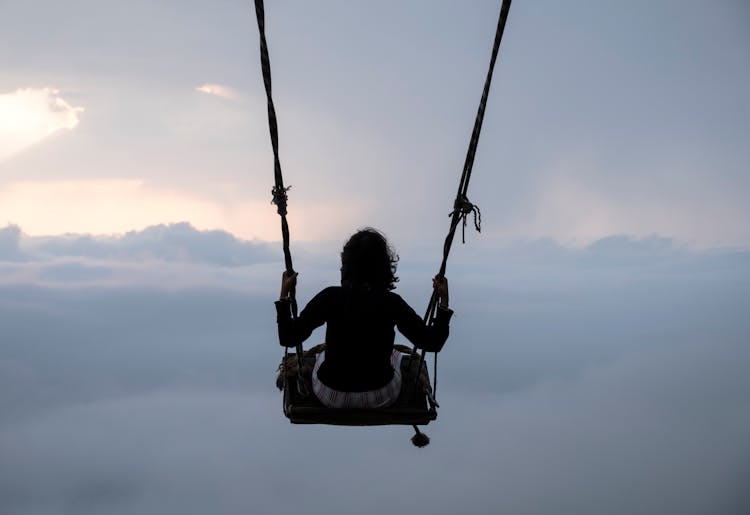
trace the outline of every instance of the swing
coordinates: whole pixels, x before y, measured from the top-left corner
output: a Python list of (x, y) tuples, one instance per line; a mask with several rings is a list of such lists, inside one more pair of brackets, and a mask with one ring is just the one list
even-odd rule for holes
[(410, 348), (400, 345), (395, 345), (396, 349), (405, 354), (401, 362), (402, 388), (399, 396), (394, 404), (386, 408), (371, 409), (333, 408), (324, 407), (314, 394), (302, 394), (297, 387), (299, 381), (303, 381), (306, 388), (311, 384), (311, 375), (317, 353), (325, 349), (325, 343), (307, 350), (303, 355), (301, 375), (296, 353), (286, 354), (280, 366), (276, 384), (283, 393), (284, 413), (293, 424), (321, 424), (355, 426), (386, 425), (425, 425), (437, 418), (437, 403), (434, 399), (426, 367), (420, 365), (419, 356), (412, 354)]
[[(283, 392), (283, 412), (290, 422), (296, 424), (322, 424), (352, 426), (391, 425), (412, 425), (416, 433), (412, 439), (413, 444), (421, 448), (429, 443), (429, 438), (419, 430), (418, 425), (426, 425), (437, 418), (438, 403), (435, 399), (437, 374), (437, 351), (434, 355), (433, 382), (431, 386), (425, 359), (425, 349), (419, 354), (416, 347), (399, 349), (406, 354), (402, 360), (402, 389), (396, 403), (386, 408), (369, 409), (331, 408), (323, 406), (311, 390), (311, 376), (316, 354), (325, 347), (320, 345), (305, 352), (299, 343), (293, 354), (286, 350), (279, 368), (277, 385)], [(443, 257), (438, 276), (444, 277), (448, 258), (457, 226), (462, 223), (462, 240), (464, 243), (468, 215), (472, 215), (475, 229), (480, 232), (481, 216), (479, 208), (468, 200), (467, 192), (490, 87), (493, 72), (510, 6), (512, 0), (503, 0), (498, 21), (491, 58), (457, 193), (452, 210), (449, 230), (444, 242)], [(289, 247), (289, 229), (286, 217), (289, 187), (284, 186), (278, 150), (278, 126), (272, 97), (270, 63), (265, 33), (264, 10), (263, 0), (254, 0), (260, 39), (261, 66), (267, 99), (269, 128), (274, 158), (274, 171), (275, 183), (272, 189), (272, 202), (280, 216), (286, 272), (293, 273), (292, 259)], [(424, 318), (425, 324), (432, 324), (438, 305), (437, 293), (433, 291)], [(292, 317), (297, 318), (297, 305), (293, 288), (290, 295)]]

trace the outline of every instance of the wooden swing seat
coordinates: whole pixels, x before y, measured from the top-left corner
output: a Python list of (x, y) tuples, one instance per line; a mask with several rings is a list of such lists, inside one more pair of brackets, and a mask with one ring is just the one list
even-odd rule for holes
[[(387, 408), (368, 409), (354, 408), (328, 408), (319, 401), (311, 389), (311, 371), (315, 362), (315, 355), (309, 351), (304, 353), (303, 364), (303, 377), (310, 393), (303, 397), (297, 389), (296, 369), (283, 380), (283, 408), (285, 416), (294, 424), (318, 424), (350, 426), (401, 425), (426, 425), (437, 418), (436, 406), (430, 403), (423, 386), (425, 379), (429, 383), (426, 366), (422, 365), (422, 377), (418, 385), (415, 376), (419, 357), (411, 355), (403, 356), (401, 367), (402, 377), (402, 390), (396, 402)], [(283, 363), (296, 363), (296, 355), (290, 352), (282, 363), (280, 374), (284, 374)]]

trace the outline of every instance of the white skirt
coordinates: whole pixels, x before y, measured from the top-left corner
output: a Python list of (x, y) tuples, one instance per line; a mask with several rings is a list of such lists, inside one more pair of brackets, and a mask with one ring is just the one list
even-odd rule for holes
[(401, 390), (402, 377), (400, 371), (403, 354), (394, 349), (391, 356), (391, 362), (394, 372), (392, 380), (382, 387), (375, 390), (356, 392), (346, 392), (333, 389), (321, 382), (318, 377), (318, 369), (325, 359), (325, 351), (320, 352), (317, 356), (312, 375), (313, 390), (317, 397), (324, 406), (334, 408), (381, 408), (389, 406), (397, 400)]

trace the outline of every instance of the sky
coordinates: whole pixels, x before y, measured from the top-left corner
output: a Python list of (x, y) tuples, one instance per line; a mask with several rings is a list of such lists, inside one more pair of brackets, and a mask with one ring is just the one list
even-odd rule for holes
[[(582, 245), (611, 234), (672, 237), (696, 247), (750, 244), (746, 134), (748, 128), (748, 9), (743, 1), (699, 2), (578, 2), (573, 6), (548, 1), (517, 2), (507, 29), (479, 147), (471, 198), (486, 211), (487, 237), (517, 239), (549, 237), (566, 244)], [(112, 234), (163, 223), (188, 221), (201, 229), (224, 229), (243, 238), (279, 239), (276, 215), (268, 209), (271, 161), (252, 3), (243, 1), (195, 2), (53, 2), (2, 2), (3, 72), (0, 76), (0, 219), (34, 235), (77, 233)], [(290, 203), (295, 240), (343, 239), (354, 225), (377, 225), (400, 240), (424, 234), (435, 240), (445, 229), (438, 221), (452, 201), (482, 87), (496, 22), (497, 2), (338, 2), (271, 2), (267, 18), (285, 181), (294, 187)]]
[[(270, 202), (273, 168), (252, 1), (0, 1), (0, 352), (0, 510), (3, 514), (284, 513), (324, 513), (743, 514), (750, 510), (750, 400), (750, 172), (750, 101), (750, 8), (743, 0), (631, 2), (516, 0), (510, 10), (468, 195), (482, 210), (482, 232), (467, 231), (465, 246), (456, 241), (448, 268), (455, 319), (440, 364), (438, 420), (425, 428), (433, 443), (421, 451), (410, 446), (410, 427), (352, 428), (289, 425), (273, 379), (279, 359), (273, 305), (283, 264), (278, 217)], [(306, 2), (289, 0), (265, 5), (284, 179), (289, 191), (289, 217), (301, 304), (338, 278), (338, 254), (347, 236), (362, 225), (382, 228), (400, 255), (398, 292), (420, 312), (429, 294), (488, 63), (500, 1)]]

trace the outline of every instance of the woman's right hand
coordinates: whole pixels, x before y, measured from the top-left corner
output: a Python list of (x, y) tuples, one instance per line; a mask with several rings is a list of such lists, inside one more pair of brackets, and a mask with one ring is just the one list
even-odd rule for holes
[(439, 306), (442, 307), (447, 308), (449, 303), (449, 298), (448, 281), (446, 277), (435, 276), (433, 279), (433, 288), (437, 294), (439, 299)]
[(290, 293), (296, 285), (298, 273), (294, 272), (290, 273), (285, 270), (282, 275), (281, 286), (280, 299), (287, 299)]

